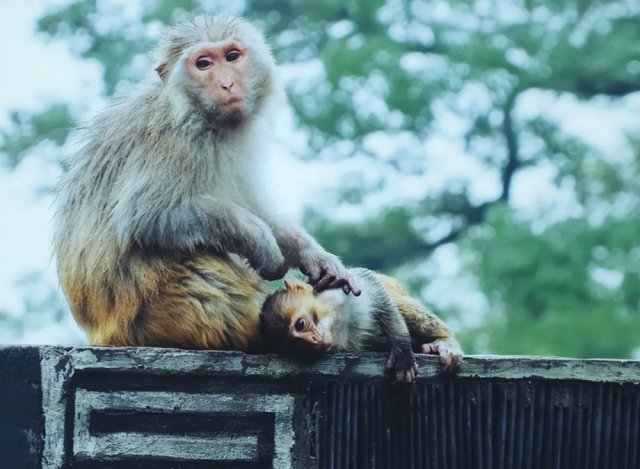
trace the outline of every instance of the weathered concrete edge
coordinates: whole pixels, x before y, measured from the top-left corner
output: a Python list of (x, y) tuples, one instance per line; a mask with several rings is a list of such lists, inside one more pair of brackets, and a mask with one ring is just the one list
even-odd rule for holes
[[(116, 371), (121, 373), (225, 375), (277, 379), (285, 377), (299, 377), (322, 379), (374, 379), (383, 377), (382, 369), (387, 355), (383, 353), (368, 353), (360, 355), (340, 354), (331, 355), (310, 363), (303, 363), (270, 355), (251, 355), (230, 351), (196, 351), (190, 350), (136, 347), (84, 347), (74, 348), (43, 346), (38, 348), (44, 363), (51, 367), (55, 363), (58, 370), (64, 369), (71, 363), (72, 369), (78, 371)], [(536, 356), (505, 356), (485, 355), (481, 356), (465, 356), (460, 370), (456, 374), (458, 378), (576, 380), (595, 382), (624, 383), (640, 383), (640, 360), (588, 359)], [(440, 374), (437, 356), (416, 355), (420, 379), (432, 378)]]

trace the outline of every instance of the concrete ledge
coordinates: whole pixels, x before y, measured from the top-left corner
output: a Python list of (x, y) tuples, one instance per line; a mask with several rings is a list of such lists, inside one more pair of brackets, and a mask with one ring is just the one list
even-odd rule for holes
[[(360, 355), (334, 354), (310, 363), (305, 363), (270, 355), (249, 355), (238, 352), (224, 351), (199, 351), (155, 348), (103, 347), (71, 348), (42, 347), (40, 351), (43, 359), (56, 361), (65, 356), (72, 358), (75, 369), (90, 370), (100, 370), (107, 369), (124, 373), (136, 373), (141, 371), (152, 374), (197, 374), (251, 377), (261, 377), (267, 379), (293, 378), (320, 379), (337, 378), (355, 380), (383, 378), (383, 367), (387, 356), (383, 353), (369, 353)], [(551, 380), (575, 380), (617, 383), (640, 383), (640, 360), (576, 359), (558, 357), (478, 355), (465, 357), (460, 369), (456, 374), (457, 378), (510, 379), (522, 379), (535, 378)], [(438, 359), (434, 356), (416, 354), (419, 367), (419, 381), (440, 375)]]
[(247, 467), (303, 468), (384, 467), (412, 468), (497, 467), (640, 467), (640, 361), (627, 360), (584, 360), (544, 357), (466, 356), (457, 375), (441, 375), (436, 357), (418, 355), (419, 379), (413, 386), (394, 386), (382, 373), (386, 354), (333, 355), (311, 363), (302, 363), (266, 355), (247, 355), (237, 352), (142, 348), (80, 347), (3, 347), (0, 352), (3, 377), (0, 383), (0, 455), (10, 455), (15, 467), (40, 468), (150, 467), (154, 468)]

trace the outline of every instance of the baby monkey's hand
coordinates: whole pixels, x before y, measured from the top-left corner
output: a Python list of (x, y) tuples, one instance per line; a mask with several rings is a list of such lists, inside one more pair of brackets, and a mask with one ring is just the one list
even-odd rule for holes
[(399, 348), (393, 348), (390, 353), (385, 366), (385, 370), (395, 376), (395, 380), (394, 383), (405, 383), (409, 384), (415, 381), (418, 371), (417, 365), (413, 356), (411, 350), (403, 350)]

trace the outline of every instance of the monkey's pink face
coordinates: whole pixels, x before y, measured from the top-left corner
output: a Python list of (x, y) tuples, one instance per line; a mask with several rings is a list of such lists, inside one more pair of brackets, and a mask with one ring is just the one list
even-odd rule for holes
[(226, 40), (218, 42), (208, 42), (199, 44), (187, 58), (187, 70), (191, 78), (201, 86), (209, 100), (221, 111), (225, 113), (233, 113), (238, 112), (243, 113), (247, 99), (246, 90), (249, 57), (249, 51), (237, 41), (231, 40)]

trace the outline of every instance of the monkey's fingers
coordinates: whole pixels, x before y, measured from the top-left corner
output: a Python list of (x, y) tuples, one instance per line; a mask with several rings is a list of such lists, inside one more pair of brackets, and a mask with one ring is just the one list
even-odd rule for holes
[(319, 292), (326, 290), (337, 288), (341, 288), (347, 294), (353, 292), (356, 297), (361, 293), (359, 289), (355, 291), (350, 283), (348, 278), (336, 275), (327, 271), (321, 279), (316, 283), (315, 288), (316, 291)]
[(421, 347), (421, 351), (426, 351), (426, 353), (438, 353), (442, 369), (445, 372), (452, 372), (459, 368), (462, 358), (462, 351), (457, 341), (451, 337), (447, 339), (441, 339), (437, 340), (432, 343), (424, 344)]
[(395, 378), (393, 384), (409, 384), (415, 381), (418, 371), (417, 365), (411, 357), (406, 357), (402, 353), (391, 350), (388, 358), (385, 364), (385, 370), (391, 373)]
[(300, 263), (299, 268), (303, 274), (308, 277), (308, 283), (314, 287), (315, 291), (320, 292), (328, 289), (341, 288), (346, 294), (353, 293), (355, 297), (360, 295), (362, 291), (358, 287), (355, 280), (350, 273), (336, 256), (328, 255), (318, 257), (312, 256), (306, 257)]
[(336, 278), (333, 274), (329, 273), (324, 273), (323, 277), (315, 284), (315, 291), (320, 292), (332, 288), (336, 281)]
[(396, 373), (396, 379), (393, 384), (410, 384), (415, 381), (417, 370), (410, 369), (408, 370), (398, 370)]
[[(350, 291), (355, 297), (360, 296), (361, 292), (361, 288), (358, 288), (357, 284), (353, 278), (354, 277), (349, 276), (347, 277), (345, 286), (343, 286), (343, 290), (348, 294)], [(346, 289), (344, 288), (347, 287)]]
[(322, 278), (327, 269), (316, 263), (307, 263), (309, 264), (304, 264), (299, 267), (300, 271), (306, 276), (310, 285), (315, 286)]
[(425, 343), (420, 346), (420, 352), (426, 354), (437, 354), (438, 352), (438, 347), (436, 344), (430, 343)]
[(345, 294), (353, 293), (355, 296), (359, 296), (362, 292), (358, 289), (354, 290), (348, 279), (343, 277), (336, 276), (332, 274), (326, 274), (315, 286), (316, 291), (320, 292), (320, 291), (332, 289), (337, 288), (341, 288)]
[(356, 283), (354, 278), (347, 272), (342, 275), (336, 275), (336, 280), (327, 288), (342, 288), (345, 294), (351, 293), (355, 296), (360, 296), (361, 292)]
[(414, 363), (407, 367), (405, 363), (405, 365), (397, 363), (394, 370), (395, 374), (395, 380), (393, 384), (410, 384), (414, 382), (418, 373), (418, 369), (416, 364)]
[(345, 294), (349, 294), (351, 292), (351, 288), (349, 284), (347, 279), (339, 277), (336, 277), (333, 282), (332, 282), (328, 285), (327, 289), (341, 288), (344, 292)]
[(444, 353), (446, 354), (441, 354), (440, 359), (443, 371), (448, 372), (453, 372), (459, 368), (462, 360), (462, 356), (457, 354), (451, 353)]

